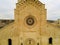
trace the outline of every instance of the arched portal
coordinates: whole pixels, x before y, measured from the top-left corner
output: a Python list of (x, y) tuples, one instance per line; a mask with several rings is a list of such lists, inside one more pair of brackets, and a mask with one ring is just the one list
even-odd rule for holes
[(26, 39), (24, 43), (26, 44), (24, 45), (35, 45), (35, 40), (31, 38), (27, 38), (29, 39)]

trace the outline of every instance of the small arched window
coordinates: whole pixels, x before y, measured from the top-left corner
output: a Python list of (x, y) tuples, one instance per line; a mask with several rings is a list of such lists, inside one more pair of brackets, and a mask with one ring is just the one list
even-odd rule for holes
[(10, 39), (8, 39), (8, 45), (12, 45), (12, 40)]
[(29, 44), (31, 44), (31, 40), (29, 40)]
[(39, 45), (39, 43), (36, 44)]
[(20, 44), (23, 45), (23, 43)]
[(50, 37), (49, 40), (49, 44), (52, 44), (52, 37)]

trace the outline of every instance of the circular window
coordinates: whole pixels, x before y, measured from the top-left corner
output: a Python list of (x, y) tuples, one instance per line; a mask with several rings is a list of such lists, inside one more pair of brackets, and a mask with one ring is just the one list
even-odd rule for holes
[(33, 25), (34, 23), (34, 19), (31, 17), (29, 17), (26, 19), (26, 23), (29, 25)]
[(26, 27), (31, 28), (35, 26), (37, 21), (35, 17), (31, 15), (27, 16), (26, 16), (24, 20), (24, 23)]

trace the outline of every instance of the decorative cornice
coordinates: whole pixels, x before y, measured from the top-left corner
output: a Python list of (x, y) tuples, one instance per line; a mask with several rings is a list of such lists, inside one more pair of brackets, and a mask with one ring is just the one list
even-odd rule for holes
[(30, 1), (34, 2), (35, 1), (40, 1), (38, 0), (18, 0), (18, 2)]

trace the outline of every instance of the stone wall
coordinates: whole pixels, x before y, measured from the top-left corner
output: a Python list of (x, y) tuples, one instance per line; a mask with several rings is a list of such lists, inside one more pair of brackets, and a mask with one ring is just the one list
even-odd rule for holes
[(6, 25), (14, 21), (15, 20), (0, 20), (0, 28), (2, 28)]

